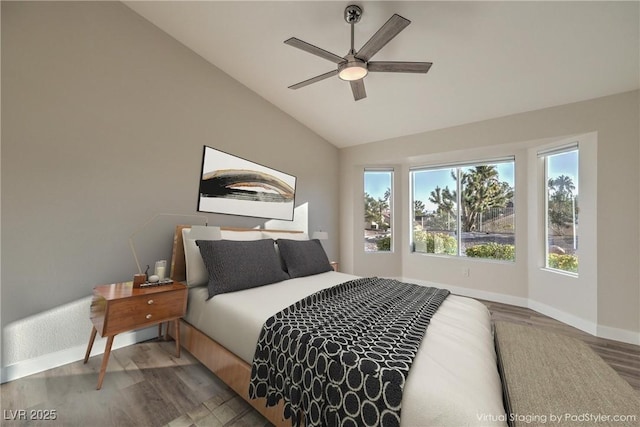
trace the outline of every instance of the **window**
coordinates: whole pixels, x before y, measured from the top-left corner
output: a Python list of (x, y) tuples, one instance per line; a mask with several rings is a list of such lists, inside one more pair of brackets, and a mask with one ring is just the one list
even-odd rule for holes
[(497, 259), (511, 261), (515, 260), (514, 162), (514, 157), (487, 162), (428, 168), (412, 169), (411, 174), (412, 200), (412, 243), (414, 252)]
[(366, 169), (364, 172), (364, 248), (365, 252), (392, 252), (392, 231), (393, 169)]
[(572, 273), (578, 273), (578, 153), (577, 143), (570, 146), (538, 153), (538, 156), (544, 159), (545, 176), (544, 187), (546, 192), (545, 203), (545, 227), (546, 231), (545, 246), (545, 267)]

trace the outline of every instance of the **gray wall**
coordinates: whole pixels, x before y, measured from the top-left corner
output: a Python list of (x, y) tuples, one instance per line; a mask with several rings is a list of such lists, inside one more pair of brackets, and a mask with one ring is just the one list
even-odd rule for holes
[[(595, 170), (597, 193), (596, 223), (597, 243), (597, 328), (610, 336), (631, 337), (632, 342), (640, 342), (640, 277), (637, 264), (640, 257), (640, 232), (638, 220), (640, 216), (639, 156), (640, 150), (640, 92), (636, 91), (429, 132), (407, 136), (341, 150), (341, 256), (342, 270), (363, 274), (378, 270), (381, 258), (387, 257), (386, 262), (394, 267), (393, 274), (412, 279), (427, 280), (520, 299), (533, 296), (531, 291), (537, 284), (528, 280), (526, 244), (528, 240), (526, 221), (528, 213), (533, 221), (537, 212), (528, 212), (525, 200), (515, 202), (518, 213), (516, 237), (519, 254), (526, 256), (512, 265), (412, 254), (408, 244), (409, 228), (401, 230), (399, 250), (390, 255), (378, 254), (371, 256), (362, 253), (362, 200), (354, 195), (363, 193), (362, 171), (365, 166), (384, 165), (397, 165), (397, 179), (402, 180), (401, 193), (395, 195), (396, 207), (400, 200), (399, 215), (408, 219), (408, 167), (423, 164), (437, 164), (441, 159), (474, 160), (510, 154), (523, 155), (521, 151), (529, 142), (559, 140), (566, 136), (593, 133), (597, 133), (597, 164), (586, 165)], [(577, 285), (571, 294), (575, 302), (585, 298)], [(517, 186), (520, 177), (527, 178), (517, 169), (527, 164), (516, 159)], [(463, 277), (461, 270), (471, 265), (472, 277)], [(554, 300), (551, 292), (546, 298)]]
[[(203, 145), (208, 145), (297, 176), (296, 205), (308, 204), (310, 233), (321, 228), (330, 233), (330, 240), (324, 244), (330, 258), (338, 260), (338, 149), (152, 25), (119, 2), (2, 2), (2, 290), (2, 326), (91, 294), (93, 285), (128, 280), (136, 270), (127, 237), (149, 218), (158, 213), (195, 214)], [(264, 224), (264, 220), (204, 213), (210, 224), (251, 227)], [(170, 251), (173, 224), (153, 224), (151, 230), (159, 232), (161, 249), (147, 257), (152, 261)], [(175, 218), (176, 222), (198, 222), (190, 218)]]

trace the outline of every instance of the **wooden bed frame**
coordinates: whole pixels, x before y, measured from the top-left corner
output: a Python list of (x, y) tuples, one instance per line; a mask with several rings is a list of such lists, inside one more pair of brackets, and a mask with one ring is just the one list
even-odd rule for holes
[[(248, 393), (251, 374), (251, 366), (217, 342), (181, 318), (180, 323), (180, 340), (183, 347), (267, 419), (277, 427), (290, 427), (291, 423), (289, 419), (285, 420), (283, 416), (284, 405), (282, 401), (276, 406), (266, 407), (266, 398), (250, 399)], [(174, 237), (170, 278), (175, 281), (186, 282), (186, 266), (182, 230), (191, 227), (190, 225), (178, 225)], [(302, 231), (262, 229), (226, 228), (222, 226), (221, 230), (225, 230), (242, 232), (257, 231), (288, 233), (302, 233)], [(171, 328), (169, 333), (173, 336)]]

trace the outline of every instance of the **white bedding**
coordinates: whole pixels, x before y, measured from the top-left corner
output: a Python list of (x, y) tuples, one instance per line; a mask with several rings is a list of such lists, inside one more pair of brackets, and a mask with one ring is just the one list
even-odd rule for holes
[[(434, 315), (410, 371), (404, 390), (401, 414), (401, 427), (442, 426), (504, 426), (505, 413), (502, 402), (502, 389), (498, 372), (489, 312), (483, 304), (472, 299), (450, 295)], [(212, 338), (242, 359), (251, 364), (262, 326), (269, 317), (313, 292), (356, 278), (357, 277), (337, 272), (328, 272), (313, 276), (293, 279), (270, 285), (216, 296), (207, 301), (208, 293), (206, 287), (190, 288), (187, 313), (185, 320)]]

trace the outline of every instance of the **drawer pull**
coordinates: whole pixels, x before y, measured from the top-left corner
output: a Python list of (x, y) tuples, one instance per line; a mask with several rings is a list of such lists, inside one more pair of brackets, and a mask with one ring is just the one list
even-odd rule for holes
[(150, 305), (154, 303), (154, 301), (155, 300), (151, 299), (147, 301), (148, 305)]
[(151, 319), (152, 317), (152, 315), (151, 314), (147, 314), (146, 317), (146, 319)]

